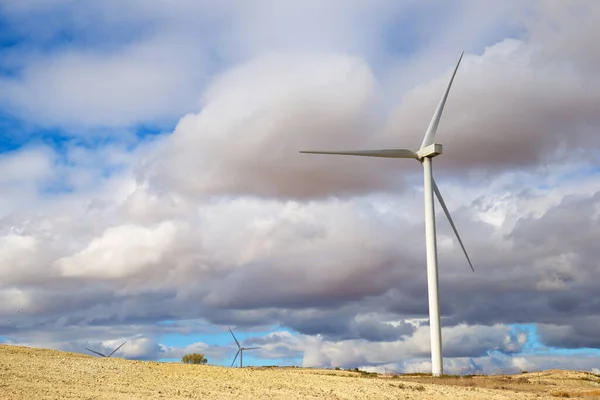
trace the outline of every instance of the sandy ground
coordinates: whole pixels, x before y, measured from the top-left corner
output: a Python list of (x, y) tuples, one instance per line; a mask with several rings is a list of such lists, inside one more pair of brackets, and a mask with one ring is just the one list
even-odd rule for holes
[(81, 354), (0, 344), (0, 400), (23, 399), (263, 399), (516, 399), (568, 397), (573, 398), (600, 399), (600, 378), (588, 372), (554, 371), (506, 376), (459, 378), (455, 377), (437, 378), (404, 375), (397, 377), (371, 375), (342, 371), (295, 368), (232, 368), (124, 360), (117, 358), (98, 358)]

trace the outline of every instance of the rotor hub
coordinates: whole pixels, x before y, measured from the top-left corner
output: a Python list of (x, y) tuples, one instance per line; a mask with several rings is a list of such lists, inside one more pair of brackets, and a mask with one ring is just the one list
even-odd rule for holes
[(434, 143), (421, 149), (416, 152), (418, 159), (421, 160), (426, 157), (432, 158), (443, 153), (443, 148), (441, 144)]

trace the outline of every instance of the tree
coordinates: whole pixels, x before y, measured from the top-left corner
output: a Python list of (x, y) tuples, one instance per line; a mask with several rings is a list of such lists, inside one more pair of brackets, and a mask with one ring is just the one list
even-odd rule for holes
[(189, 364), (207, 364), (207, 359), (203, 354), (199, 353), (189, 353), (191, 354), (187, 354), (182, 357), (182, 363)]

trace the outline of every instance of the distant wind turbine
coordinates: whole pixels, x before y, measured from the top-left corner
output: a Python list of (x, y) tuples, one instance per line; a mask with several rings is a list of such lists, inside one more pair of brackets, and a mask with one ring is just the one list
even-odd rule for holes
[(433, 178), (432, 171), (432, 158), (442, 154), (442, 145), (435, 142), (435, 137), (439, 122), (453, 81), (463, 56), (463, 52), (460, 57), (447, 87), (424, 136), (420, 149), (416, 151), (405, 149), (361, 150), (339, 151), (300, 151), (300, 153), (346, 155), (391, 158), (398, 158), (417, 159), (424, 167), (424, 199), (426, 238), (427, 271), (428, 287), (429, 313), (431, 344), (432, 376), (439, 376), (443, 374), (440, 316), (439, 307), (438, 275), (435, 220), (433, 196), (434, 192), (442, 208), (446, 215), (473, 272), (475, 271), (441, 194)]
[(92, 350), (86, 347), (86, 351), (87, 350), (98, 355), (102, 357), (110, 357), (126, 343), (126, 341), (125, 341), (110, 353), (111, 354), (106, 355), (102, 353)]
[(236, 343), (238, 348), (238, 351), (235, 356), (232, 362), (231, 366), (233, 366), (237, 358), (238, 354), (240, 355), (240, 369), (243, 365), (242, 366), (243, 359), (243, 351), (246, 350), (260, 349), (262, 347), (248, 347), (250, 348), (241, 347), (240, 343), (238, 341), (230, 328), (228, 328)]

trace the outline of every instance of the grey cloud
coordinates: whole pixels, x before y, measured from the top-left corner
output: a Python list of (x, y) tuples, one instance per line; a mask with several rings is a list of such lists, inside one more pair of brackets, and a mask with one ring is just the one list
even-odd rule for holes
[[(236, 324), (247, 326), (279, 323), (305, 334), (322, 334), (333, 340), (350, 340), (360, 338), (376, 342), (399, 339), (411, 335), (413, 328), (405, 324), (395, 329), (384, 323), (398, 316), (423, 318), (427, 316), (427, 297), (422, 234), (415, 234), (413, 224), (388, 214), (371, 215), (371, 224), (352, 216), (365, 211), (354, 206), (342, 211), (338, 202), (333, 208), (323, 204), (306, 214), (300, 206), (288, 215), (263, 211), (262, 218), (268, 225), (247, 224), (258, 214), (249, 214), (246, 220), (220, 218), (221, 212), (236, 214), (230, 203), (226, 208), (212, 209), (213, 225), (203, 222), (202, 231), (209, 234), (217, 225), (227, 235), (232, 251), (222, 251), (224, 243), (218, 235), (209, 241), (196, 242), (198, 231), (185, 231), (189, 236), (177, 246), (186, 252), (175, 253), (147, 271), (145, 280), (79, 284), (81, 280), (49, 280), (44, 291), (37, 287), (23, 293), (32, 305), (21, 318), (21, 323), (4, 327), (4, 333), (13, 336), (41, 329), (58, 333), (72, 325), (100, 329), (117, 326), (126, 331), (129, 323), (149, 327), (157, 320), (202, 317), (215, 324)], [(548, 209), (541, 217), (523, 218), (516, 223), (512, 236), (489, 236), (489, 225), (470, 219), (483, 206), (465, 207), (454, 213), (457, 225), (470, 233), (464, 237), (478, 269), (476, 275), (470, 272), (456, 243), (449, 249), (440, 238), (440, 283), (444, 326), (451, 327), (464, 322), (486, 324), (524, 322), (570, 323), (572, 313), (592, 315), (598, 310), (589, 294), (595, 291), (591, 280), (580, 278), (595, 265), (584, 260), (595, 254), (595, 237), (593, 221), (586, 225), (570, 217), (570, 210), (592, 215), (599, 199), (594, 195), (560, 203)], [(558, 229), (568, 232), (572, 225), (588, 230), (590, 245), (582, 240), (570, 242), (581, 254), (570, 263), (551, 265), (562, 257), (552, 232)], [(389, 312), (383, 320), (359, 317), (374, 310)], [(182, 263), (181, 254), (193, 261), (201, 255), (206, 264)], [(439, 222), (441, 238), (452, 233)], [(314, 214), (316, 221), (308, 223), (304, 217)], [(511, 246), (525, 246), (530, 249), (513, 251)], [(336, 224), (329, 227), (326, 215)], [(465, 348), (457, 348), (458, 354), (465, 354)], [(482, 346), (495, 346), (495, 340)], [(544, 283), (548, 279), (565, 281)], [(539, 240), (539, 231), (547, 233)], [(194, 275), (194, 280), (180, 278)], [(320, 311), (309, 311), (318, 306)]]
[[(591, 44), (593, 40), (593, 34), (600, 19), (600, 8), (597, 2), (565, 2), (553, 0), (538, 3), (540, 4), (525, 22), (530, 36), (533, 41), (545, 44), (541, 49), (540, 62), (560, 58), (568, 60), (572, 66), (576, 68), (576, 71), (586, 75), (596, 70), (600, 65), (600, 53)], [(574, 30), (572, 26), (574, 21), (578, 21)]]
[(600, 332), (600, 322), (596, 316), (597, 315), (579, 316), (576, 315), (568, 319), (568, 325), (550, 324), (542, 324), (538, 325), (538, 332), (542, 341), (545, 345), (554, 347), (575, 349), (580, 348), (596, 348), (600, 347), (600, 339), (598, 339)]
[[(404, 165), (390, 169), (390, 160), (332, 157), (298, 154), (300, 150), (327, 148), (360, 148), (376, 146), (371, 137), (376, 136), (377, 124), (372, 115), (374, 80), (369, 67), (360, 58), (343, 55), (320, 55), (292, 52), (259, 57), (226, 73), (209, 88), (205, 97), (206, 104), (201, 112), (184, 117), (153, 158), (138, 167), (139, 178), (161, 188), (173, 189), (200, 198), (215, 195), (258, 195), (263, 197), (300, 198), (325, 197), (335, 193), (347, 195), (362, 191), (377, 191), (401, 187), (404, 177), (396, 172), (396, 168), (411, 170)], [(194, 169), (195, 174), (181, 174), (182, 170)]]
[[(46, 124), (66, 127), (74, 134), (81, 134), (82, 128), (133, 126), (150, 122), (165, 126), (179, 116), (196, 108), (198, 96), (215, 70), (246, 60), (264, 52), (286, 50), (351, 53), (370, 53), (371, 57), (383, 54), (383, 47), (373, 45), (382, 34), (382, 24), (401, 12), (406, 5), (386, 0), (377, 0), (366, 5), (360, 1), (342, 2), (338, 0), (325, 2), (303, 1), (286, 2), (276, 6), (269, 2), (260, 1), (247, 6), (238, 2), (183, 1), (176, 4), (160, 1), (150, 4), (139, 1), (117, 1), (109, 0), (97, 4), (66, 1), (53, 1), (43, 4), (25, 0), (22, 5), (1, 5), (9, 24), (18, 35), (26, 36), (33, 45), (17, 45), (14, 49), (4, 52), (3, 62), (15, 76), (0, 78), (3, 95), (0, 100), (19, 116)], [(59, 45), (65, 35), (70, 37), (68, 44)], [(52, 101), (48, 101), (48, 93), (52, 93)]]
[[(583, 245), (587, 251), (593, 251), (595, 246), (588, 242), (590, 237), (597, 237), (600, 233), (597, 223), (597, 216), (595, 210), (600, 200), (600, 190), (590, 196), (573, 195), (565, 197), (559, 205), (549, 210), (541, 218), (529, 218), (518, 221), (514, 231), (509, 237), (514, 242), (517, 249), (524, 252), (532, 248), (537, 248), (547, 255), (549, 251), (560, 252), (565, 254)], [(545, 233), (540, 236), (540, 232)]]
[[(362, 311), (368, 307), (352, 304), (329, 310), (317, 309), (309, 309), (299, 310), (295, 312), (281, 313), (279, 317), (279, 322), (303, 335), (321, 335), (328, 340), (342, 340), (363, 339), (374, 342), (403, 340), (410, 336), (415, 330), (415, 326), (405, 321), (396, 321), (396, 317), (392, 314), (384, 315)], [(396, 324), (389, 323), (394, 321)]]
[[(32, 304), (18, 325), (5, 326), (5, 334), (14, 335), (37, 329), (60, 332), (70, 326), (108, 327), (138, 324), (150, 327), (153, 322), (162, 319), (203, 317), (216, 324), (238, 324), (245, 326), (279, 323), (306, 334), (321, 334), (336, 340), (361, 338), (373, 341), (397, 340), (414, 329), (406, 325), (394, 328), (375, 319), (360, 320), (359, 316), (373, 310), (382, 310), (404, 317), (425, 317), (427, 313), (427, 298), (422, 235), (409, 233), (414, 229), (396, 217), (384, 224), (360, 224), (350, 216), (361, 208), (350, 208), (330, 216), (337, 224), (344, 220), (340, 230), (330, 231), (322, 218), (317, 231), (328, 232), (315, 237), (308, 225), (291, 223), (290, 216), (276, 218), (265, 233), (270, 242), (268, 247), (255, 247), (249, 252), (252, 237), (261, 243), (260, 233), (238, 220), (233, 220), (240, 237), (228, 235), (235, 252), (215, 253), (223, 244), (218, 237), (193, 251), (196, 231), (190, 231), (188, 257), (195, 258), (194, 251), (202, 254), (208, 264), (189, 264), (180, 269), (171, 257), (149, 270), (145, 280), (97, 283), (91, 282), (80, 288), (77, 280), (48, 281), (46, 289), (23, 292)], [(440, 248), (440, 281), (443, 323), (449, 327), (463, 322), (483, 324), (525, 322), (568, 323), (570, 316), (564, 312), (593, 315), (597, 310), (588, 293), (596, 288), (577, 277), (591, 264), (580, 263), (596, 248), (591, 245), (571, 265), (551, 267), (553, 260), (561, 258), (561, 252), (549, 253), (544, 260), (539, 257), (541, 253), (558, 249), (551, 234), (545, 236), (549, 246), (537, 239), (539, 231), (548, 232), (558, 227), (565, 230), (581, 223), (561, 209), (578, 210), (592, 216), (598, 198), (584, 198), (575, 201), (560, 203), (538, 218), (520, 219), (509, 242), (480, 233), (489, 231), (487, 225), (470, 220), (470, 215), (479, 209), (466, 207), (455, 214), (456, 223), (470, 232), (465, 238), (478, 268), (476, 275), (469, 272), (459, 248)], [(502, 246), (512, 246), (512, 240), (517, 244), (532, 246), (534, 251), (503, 251)], [(563, 276), (573, 276), (556, 289), (543, 280)], [(372, 253), (365, 253), (365, 247), (357, 246), (348, 253), (346, 243), (370, 243)], [(315, 216), (328, 215), (330, 208), (313, 209)], [(230, 232), (226, 220), (216, 217), (224, 232)], [(406, 241), (395, 239), (404, 236), (395, 227), (406, 226)], [(259, 261), (243, 261), (240, 268), (231, 268), (240, 258)], [(377, 270), (375, 260), (393, 260), (384, 263)], [(179, 274), (198, 277), (193, 280), (178, 278)], [(275, 265), (279, 268), (261, 268), (256, 265)], [(442, 236), (450, 233), (447, 228), (439, 230)], [(203, 225), (203, 230), (210, 233), (211, 225)], [(273, 283), (278, 281), (283, 289), (277, 289)], [(188, 245), (184, 241), (179, 248), (186, 249)], [(313, 307), (319, 307), (321, 311), (309, 311)], [(297, 243), (294, 248), (283, 243)], [(557, 213), (565, 218), (554, 219)], [(528, 237), (536, 239), (528, 244)], [(581, 246), (582, 241), (571, 244)]]
[[(498, 353), (493, 353), (488, 356), (482, 357), (454, 358), (444, 360), (444, 371), (450, 374), (517, 374), (523, 371), (531, 372), (556, 369), (592, 371), (598, 363), (596, 356), (592, 353), (558, 354), (543, 353), (539, 354), (530, 354), (525, 357), (509, 355)], [(431, 370), (430, 362), (425, 360), (417, 360), (398, 364), (388, 364), (386, 369), (406, 372), (426, 372)], [(381, 366), (376, 370), (383, 371)]]
[[(372, 93), (375, 79), (366, 64), (359, 58), (281, 55), (257, 58), (227, 73), (208, 90), (206, 106), (200, 113), (186, 116), (166, 141), (165, 148), (152, 164), (141, 167), (153, 171), (139, 175), (162, 187), (172, 187), (198, 197), (214, 195), (253, 195), (296, 199), (322, 198), (327, 195), (350, 196), (357, 193), (402, 190), (406, 179), (412, 179), (419, 169), (405, 160), (399, 162), (351, 157), (300, 155), (296, 151), (306, 148), (338, 148), (417, 147), (445, 86), (452, 66), (448, 60), (445, 73), (407, 93), (384, 126), (385, 118), (370, 111), (378, 99)], [(538, 63), (546, 43), (534, 38), (504, 40), (487, 48), (481, 55), (467, 54), (458, 75), (437, 137), (446, 147), (446, 154), (436, 162), (436, 174), (443, 179), (474, 179), (473, 172), (488, 179), (507, 171), (536, 169), (545, 165), (555, 166), (567, 162), (597, 162), (598, 141), (593, 126), (600, 124), (597, 108), (600, 101), (595, 88), (600, 84), (593, 76), (578, 76), (565, 72), (560, 59), (545, 60), (542, 68)], [(316, 73), (317, 69), (348, 78), (347, 82), (328, 80), (339, 96), (335, 96), (319, 82), (326, 72)], [(231, 121), (219, 120), (225, 109), (237, 116)], [(182, 173), (186, 166), (199, 172), (192, 177)], [(289, 85), (284, 97), (274, 89)], [(299, 90), (295, 85), (302, 81), (311, 89)], [(243, 107), (235, 96), (248, 98)], [(297, 76), (293, 85), (289, 80), (290, 73)]]
[(368, 317), (352, 321), (349, 331), (354, 332), (356, 336), (369, 341), (393, 341), (410, 335), (415, 331), (415, 327), (413, 325), (403, 321), (397, 326), (392, 326), (391, 324), (383, 323), (376, 318), (370, 316)]
[[(336, 342), (321, 341), (306, 345), (303, 366), (309, 366), (318, 365), (331, 367), (335, 366), (346, 367), (361, 365), (383, 365), (396, 362), (403, 359), (413, 360), (429, 357), (429, 328), (419, 327), (414, 334), (404, 341), (386, 342), (367, 342), (363, 340), (356, 340)], [(510, 328), (503, 326), (486, 327), (482, 326), (466, 326), (462, 325), (444, 329), (443, 335), (445, 340), (444, 355), (450, 358), (481, 357), (493, 351), (511, 354), (518, 353), (526, 342), (526, 337), (509, 334)]]
[[(457, 75), (439, 130), (439, 141), (444, 144), (446, 153), (439, 159), (437, 171), (455, 174), (459, 171), (478, 169), (495, 175), (500, 171), (555, 165), (568, 161), (585, 159), (592, 163), (598, 162), (597, 149), (600, 143), (593, 127), (600, 123), (600, 115), (596, 112), (600, 99), (597, 95), (599, 82), (591, 70), (600, 57), (597, 47), (588, 45), (595, 40), (595, 27), (600, 19), (600, 10), (596, 4), (588, 3), (573, 4), (544, 2), (536, 4), (522, 21), (529, 32), (518, 39), (508, 39), (486, 48), (481, 55), (467, 54)], [(387, 130), (389, 138), (402, 130), (408, 138), (418, 137), (419, 133), (424, 131), (449, 77), (450, 69), (448, 64), (443, 75), (424, 85), (418, 86), (405, 95), (391, 119)]]
[(459, 290), (464, 290), (466, 285), (462, 282), (449, 282), (441, 288), (444, 298), (456, 299), (453, 316), (448, 319), (455, 321), (466, 320), (476, 320), (483, 323), (512, 321), (519, 322), (550, 322), (570, 319), (574, 315), (582, 316), (596, 314), (598, 310), (596, 303), (590, 295), (593, 291), (592, 276), (597, 268), (598, 250), (595, 244), (600, 238), (595, 215), (599, 200), (598, 193), (588, 197), (568, 198), (557, 206), (551, 207), (540, 217), (520, 218), (511, 234), (507, 236), (510, 244), (508, 252), (498, 253), (491, 251), (487, 256), (494, 261), (483, 266), (482, 271), (487, 277), (479, 276), (472, 278), (472, 283), (468, 285), (467, 296), (456, 296)]

